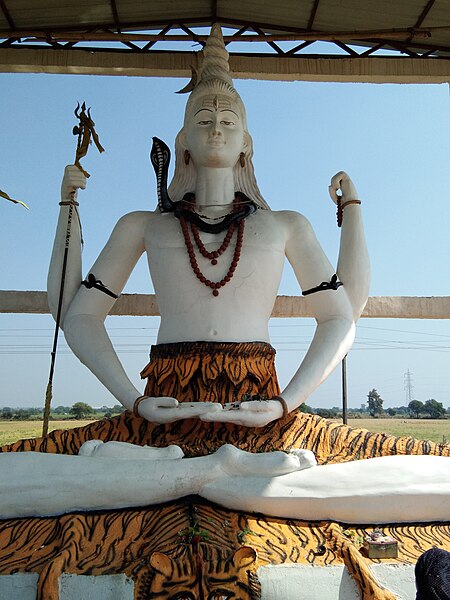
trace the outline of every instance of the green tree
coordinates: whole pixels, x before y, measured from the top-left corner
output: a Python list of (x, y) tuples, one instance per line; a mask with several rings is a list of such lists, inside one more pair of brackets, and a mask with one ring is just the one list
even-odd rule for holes
[(443, 418), (445, 415), (445, 410), (442, 403), (437, 401), (434, 399), (430, 399), (425, 402), (423, 412), (429, 414), (430, 418), (435, 419)]
[(411, 416), (413, 416), (417, 419), (419, 417), (420, 413), (424, 412), (424, 405), (421, 401), (417, 400), (412, 400), (408, 405), (408, 409)]
[(82, 402), (77, 402), (71, 407), (70, 412), (76, 419), (82, 419), (91, 415), (95, 412), (92, 407), (86, 403)]
[(377, 416), (383, 413), (383, 400), (379, 394), (376, 389), (372, 389), (368, 394), (368, 398), (367, 405), (368, 403), (369, 414), (373, 417)]
[(388, 408), (386, 412), (390, 415), (388, 416), (394, 417), (397, 413), (396, 409), (391, 407), (389, 408)]
[(71, 407), (64, 406), (60, 405), (53, 409), (52, 411), (54, 414), (61, 415), (69, 414), (71, 411)]
[(5, 419), (12, 419), (13, 417), (13, 409), (9, 407), (4, 407), (2, 410), (2, 418)]

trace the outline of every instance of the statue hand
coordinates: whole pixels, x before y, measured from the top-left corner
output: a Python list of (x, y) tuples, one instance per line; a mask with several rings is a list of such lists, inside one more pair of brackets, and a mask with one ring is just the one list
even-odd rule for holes
[(212, 410), (200, 416), (201, 421), (214, 422), (223, 422), (232, 423), (248, 427), (262, 427), (273, 421), (282, 417), (283, 413), (283, 408), (279, 401), (275, 400), (270, 400), (266, 401), (250, 401), (242, 402), (238, 408), (233, 408), (234, 404), (232, 402), (230, 407), (225, 406), (221, 409)]
[[(341, 171), (332, 177), (330, 186), (329, 187), (329, 193), (332, 200), (337, 204), (338, 199), (341, 197), (342, 201), (358, 199), (358, 194), (356, 189), (353, 183), (348, 174), (343, 171)], [(337, 195), (339, 190), (342, 192), (342, 196)]]
[(64, 201), (77, 199), (78, 189), (86, 189), (86, 176), (74, 165), (68, 165), (65, 169), (63, 179), (61, 185), (61, 200)]
[(138, 410), (139, 414), (148, 421), (161, 424), (174, 422), (182, 419), (197, 418), (212, 410), (217, 410), (217, 404), (205, 402), (185, 402), (179, 403), (175, 398), (169, 397), (149, 397), (140, 403)]

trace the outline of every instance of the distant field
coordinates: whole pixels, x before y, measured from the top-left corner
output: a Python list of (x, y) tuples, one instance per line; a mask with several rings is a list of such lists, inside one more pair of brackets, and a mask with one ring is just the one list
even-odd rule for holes
[(353, 427), (364, 428), (374, 432), (381, 432), (398, 436), (410, 436), (419, 439), (429, 440), (440, 443), (444, 441), (450, 442), (450, 419), (444, 420), (416, 419), (392, 418), (394, 419), (349, 419), (349, 425)]
[[(353, 427), (364, 428), (374, 432), (382, 432), (398, 436), (405, 435), (437, 442), (442, 442), (444, 438), (450, 443), (450, 420), (406, 419), (349, 419), (349, 425)], [(38, 421), (0, 421), (0, 445), (11, 443), (20, 439), (36, 437), (40, 436), (42, 431), (42, 423)], [(88, 424), (92, 420), (64, 420), (62, 421), (51, 421), (49, 425), (50, 430), (76, 427)]]
[[(24, 439), (42, 436), (42, 421), (0, 421), (0, 445), (12, 443), (20, 439)], [(50, 421), (49, 426), (49, 431), (52, 431), (56, 429), (64, 429), (82, 426), (92, 422), (92, 420), (63, 420), (59, 421)]]

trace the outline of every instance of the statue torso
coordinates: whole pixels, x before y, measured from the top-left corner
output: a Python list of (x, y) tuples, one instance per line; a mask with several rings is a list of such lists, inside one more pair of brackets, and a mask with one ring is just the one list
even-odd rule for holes
[[(150, 270), (161, 313), (161, 324), (158, 337), (159, 344), (181, 341), (268, 341), (268, 323), (276, 296), (284, 264), (287, 233), (285, 213), (259, 210), (246, 219), (243, 243), (239, 262), (231, 281), (219, 290), (219, 296), (213, 296), (211, 288), (207, 287), (198, 280), (191, 267), (179, 221), (170, 213), (150, 213), (145, 233), (145, 242)], [(236, 242), (236, 232), (227, 250), (218, 259), (218, 265), (213, 265), (195, 249), (199, 267), (204, 276), (212, 281), (219, 281), (226, 275), (232, 261)], [(200, 237), (208, 251), (216, 250), (222, 242), (226, 232), (217, 235), (200, 232)]]

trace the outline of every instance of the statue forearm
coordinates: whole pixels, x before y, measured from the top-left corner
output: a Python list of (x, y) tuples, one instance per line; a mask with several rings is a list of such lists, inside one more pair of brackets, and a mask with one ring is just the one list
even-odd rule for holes
[(352, 204), (345, 207), (343, 216), (337, 272), (340, 281), (342, 281), (352, 306), (355, 321), (359, 318), (367, 301), (370, 283), (370, 262), (365, 237), (363, 224), (361, 207), (356, 204)]
[(61, 284), (63, 273), (63, 265), (65, 253), (66, 239), (68, 243), (67, 259), (64, 277), (63, 300), (61, 316), (63, 320), (68, 308), (80, 287), (82, 276), (81, 243), (81, 233), (79, 221), (74, 206), (72, 209), (72, 215), (68, 241), (67, 237), (68, 224), (70, 205), (62, 205), (60, 210), (49, 268), (47, 281), (48, 304), (55, 321), (56, 319), (58, 306), (61, 289)]
[(137, 390), (128, 377), (114, 349), (106, 331), (103, 320), (97, 316), (86, 314), (71, 315), (69, 311), (65, 321), (65, 326), (64, 330), (66, 339), (69, 346), (82, 363), (86, 365), (99, 380), (125, 408), (132, 410), (134, 402), (141, 392)]
[(318, 324), (313, 340), (299, 368), (287, 386), (281, 394), (291, 411), (301, 405), (330, 374), (348, 352), (353, 342), (355, 333), (355, 326), (353, 321), (346, 318), (333, 318)]
[(86, 176), (74, 165), (68, 165), (65, 169), (64, 175), (61, 185), (61, 195), (60, 210), (49, 268), (47, 283), (49, 308), (56, 321), (60, 297), (63, 290), (63, 298), (61, 314), (61, 326), (67, 310), (81, 285), (82, 273), (81, 248), (82, 235), (77, 206), (78, 190), (86, 188)]

